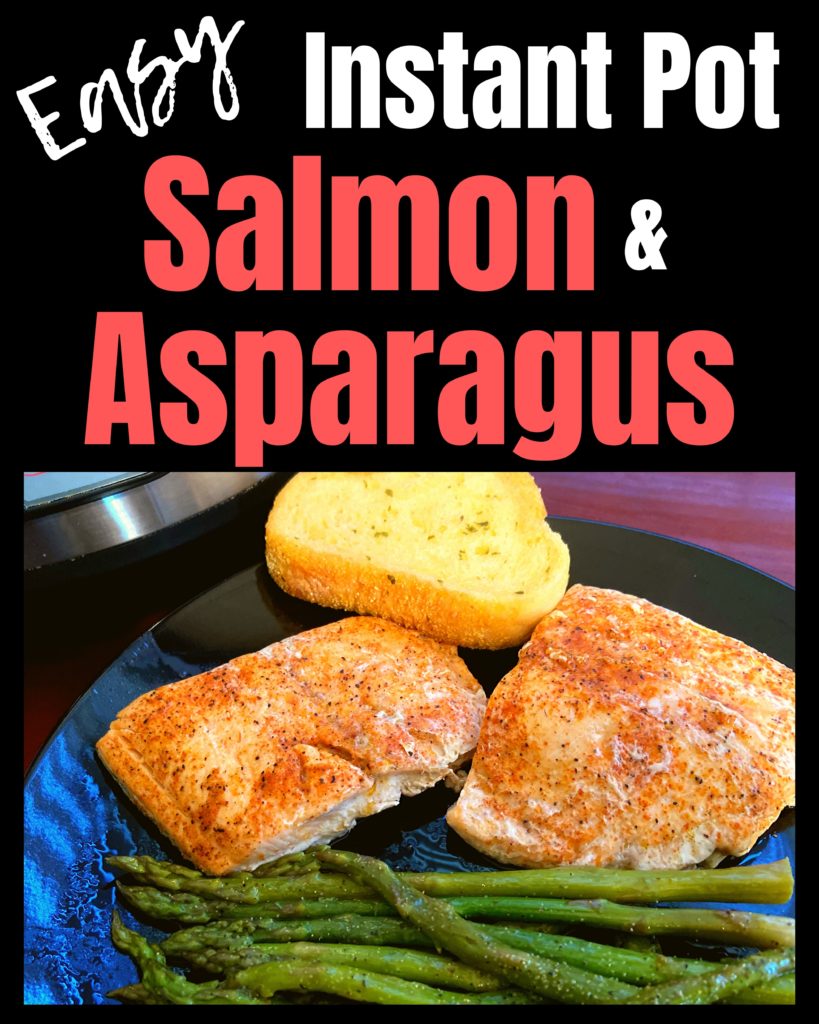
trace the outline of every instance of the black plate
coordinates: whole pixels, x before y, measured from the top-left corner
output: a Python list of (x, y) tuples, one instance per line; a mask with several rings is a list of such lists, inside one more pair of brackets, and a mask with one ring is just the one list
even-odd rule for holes
[[(146, 690), (208, 669), (232, 657), (339, 617), (337, 613), (284, 596), (261, 567), (241, 572), (186, 604), (132, 644), (74, 706), (30, 770), (25, 789), (25, 1000), (30, 1003), (106, 1003), (105, 992), (136, 979), (133, 965), (111, 947), (109, 932), (114, 893), (111, 874), (102, 865), (106, 854), (140, 852), (175, 858), (175, 850), (120, 792), (95, 756), (94, 745), (121, 708)], [(552, 517), (572, 552), (571, 581), (613, 588), (642, 596), (746, 642), (791, 666), (794, 658), (794, 594), (791, 588), (746, 566), (700, 548), (655, 535), (602, 524)], [(402, 870), (479, 869), (491, 864), (448, 830), (442, 816), (454, 797), (450, 790), (439, 786), (358, 824), (343, 843), (351, 848), (378, 855)], [(792, 818), (785, 818), (742, 861), (795, 857)], [(489, 691), (516, 660), (515, 650), (500, 653), (464, 652), (471, 669)], [(793, 913), (790, 904), (765, 909), (775, 913)]]

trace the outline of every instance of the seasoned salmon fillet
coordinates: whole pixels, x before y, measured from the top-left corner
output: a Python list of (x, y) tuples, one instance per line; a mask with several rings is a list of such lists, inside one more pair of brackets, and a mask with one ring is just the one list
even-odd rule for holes
[(614, 591), (575, 585), (536, 628), (529, 643), (522, 648), (517, 666), (505, 676), (490, 698), (473, 766), (458, 800), (448, 814), (449, 824), (473, 846), (499, 861), (530, 867), (558, 864), (580, 864), (648, 868), (682, 868), (746, 852), (794, 799), (794, 672), (766, 655), (648, 601)]
[(455, 649), (380, 619), (353, 617), (302, 633), (202, 674), (146, 692), (121, 711), (97, 746), (101, 759), (126, 792), (197, 867), (214, 875), (247, 868), (343, 834), (358, 818), (397, 804), (402, 794), (416, 794), (444, 778), (474, 751), (487, 699)]

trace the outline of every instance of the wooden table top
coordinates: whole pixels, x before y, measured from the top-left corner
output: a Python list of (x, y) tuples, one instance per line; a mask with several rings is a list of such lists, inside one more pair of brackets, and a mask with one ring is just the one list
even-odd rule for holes
[[(133, 640), (180, 604), (237, 571), (262, 559), (262, 522), (232, 524), (200, 539), (131, 567), (25, 596), (25, 698), (24, 763), (26, 769), (71, 705)], [(794, 473), (581, 473), (548, 471), (535, 473), (550, 514), (572, 516), (639, 528), (687, 540), (743, 561), (786, 582), (794, 584)]]
[(795, 581), (795, 486), (793, 473), (637, 472), (607, 473), (535, 472), (549, 514), (571, 516), (634, 527), (689, 541), (739, 560), (793, 585)]

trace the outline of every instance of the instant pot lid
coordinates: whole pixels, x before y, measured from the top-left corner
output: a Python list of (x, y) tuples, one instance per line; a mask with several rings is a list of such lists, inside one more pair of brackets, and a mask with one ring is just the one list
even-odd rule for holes
[(253, 496), (264, 499), (257, 491), (272, 488), (273, 472), (240, 472), (96, 473), (27, 473), (24, 497), (24, 569), (27, 583), (107, 570), (156, 553), (193, 538), (234, 518)]

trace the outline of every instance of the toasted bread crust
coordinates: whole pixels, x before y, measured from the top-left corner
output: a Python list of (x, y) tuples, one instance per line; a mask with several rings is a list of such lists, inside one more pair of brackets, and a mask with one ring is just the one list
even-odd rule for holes
[[(432, 564), (413, 571), (402, 567), (394, 549), (374, 548), (370, 557), (340, 549), (334, 537), (304, 539), (295, 535), (310, 498), (310, 486), (295, 478), (283, 490), (270, 513), (266, 528), (266, 561), (269, 572), (277, 584), (289, 594), (323, 606), (380, 616), (444, 642), (474, 648), (495, 649), (516, 646), (528, 638), (537, 622), (557, 604), (568, 586), (569, 552), (561, 538), (544, 522), (545, 510), (536, 486), (528, 474), (483, 474), (487, 476), (521, 477), (520, 536), (513, 538), (519, 561), (521, 545), (526, 545), (549, 567), (542, 577), (519, 584), (524, 593), (514, 592), (518, 585), (511, 577), (506, 589), (448, 578), (446, 570)], [(424, 544), (424, 536), (399, 536), (394, 544)], [(418, 478), (417, 487), (425, 487), (424, 477), (439, 477), (445, 474), (405, 474)], [(453, 549), (451, 556), (456, 560), (459, 553)]]
[(453, 590), (442, 584), (402, 571), (352, 561), (337, 553), (317, 551), (286, 537), (269, 533), (266, 559), (269, 572), (279, 586), (293, 596), (327, 607), (380, 616), (409, 628), (413, 628), (441, 642), (482, 649), (498, 649), (516, 646), (526, 640), (540, 617), (542, 606), (554, 607), (565, 591), (568, 579), (568, 554), (566, 550), (565, 565), (533, 599), (494, 598)]

